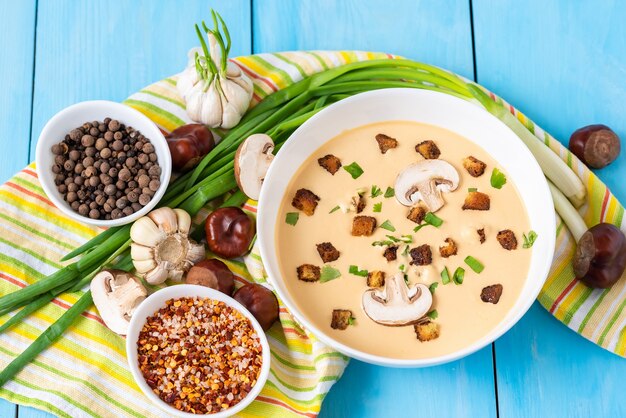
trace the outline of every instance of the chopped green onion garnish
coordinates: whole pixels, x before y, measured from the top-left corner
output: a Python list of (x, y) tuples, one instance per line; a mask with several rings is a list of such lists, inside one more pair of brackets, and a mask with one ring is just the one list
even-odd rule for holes
[(341, 276), (341, 272), (337, 269), (333, 267), (326, 265), (322, 267), (319, 281), (323, 283), (324, 282), (330, 281), (338, 278)]
[(403, 234), (399, 240), (400, 241), (406, 243), (412, 243), (413, 241), (412, 235), (408, 234), (405, 234), (404, 236)]
[(431, 225), (436, 227), (440, 227), (443, 223), (443, 220), (435, 215), (435, 214), (431, 212), (427, 212), (424, 218), (424, 221)]
[(492, 172), (490, 180), (491, 186), (497, 189), (501, 189), (504, 184), (506, 184), (507, 180), (505, 175), (498, 168), (494, 168)]
[(366, 270), (359, 270), (358, 266), (354, 265), (350, 265), (349, 268), (349, 273), (355, 275), (363, 277), (367, 277), (368, 275), (368, 271)]
[(447, 267), (444, 267), (440, 274), (442, 279), (442, 284), (445, 285), (449, 283), (450, 281), (450, 276)]
[(336, 206), (330, 210), (329, 214), (331, 214), (335, 212), (340, 209), (340, 206), (336, 205), (338, 206)]
[(352, 316), (348, 319), (348, 325), (355, 325), (356, 321), (356, 318)]
[(425, 215), (423, 223), (414, 228), (414, 232), (417, 232), (422, 228), (426, 226), (431, 225), (438, 228), (442, 225), (444, 221), (433, 213), (429, 212)]
[(475, 192), (479, 190), (476, 188), (468, 188), (468, 192)]
[(385, 220), (380, 226), (380, 228), (382, 228), (392, 232), (395, 232), (396, 230), (389, 220)]
[(404, 276), (404, 280), (408, 287), (409, 283), (409, 279), (407, 274), (405, 272)]
[(383, 193), (381, 189), (378, 186), (374, 185), (371, 188), (371, 197), (374, 198), (379, 196)]
[(431, 294), (434, 294), (435, 290), (438, 286), (439, 283), (437, 282), (432, 283), (429, 287), (429, 291), (430, 289)]
[(378, 202), (380, 203), (375, 203), (373, 207), (373, 212), (374, 212), (378, 213), (382, 211), (382, 202)]
[(402, 253), (403, 256), (406, 256), (408, 254), (410, 246), (408, 245), (406, 245), (404, 251)]
[(297, 212), (290, 212), (286, 214), (285, 221), (288, 224), (294, 226), (296, 225), (299, 219), (299, 213)]
[(534, 243), (538, 236), (536, 232), (532, 230), (530, 230), (528, 234), (529, 235), (523, 234), (523, 238), (524, 242), (523, 244), (523, 248), (527, 249), (532, 247)]
[(462, 267), (458, 267), (455, 271), (452, 278), (456, 285), (457, 284), (462, 284), (463, 282), (465, 271)]
[(431, 311), (426, 314), (431, 320), (437, 319), (438, 315), (438, 313), (436, 309)]
[(385, 190), (384, 197), (387, 198), (394, 197), (395, 195), (395, 190), (391, 187), (387, 187), (386, 192)]
[(400, 271), (404, 271), (405, 269), (405, 265), (403, 264), (398, 267)]
[(356, 179), (362, 175), (364, 171), (363, 170), (356, 162), (353, 162), (352, 164), (342, 167), (353, 177), (351, 178)]
[(484, 269), (484, 265), (479, 261), (473, 257), (471, 256), (467, 256), (464, 260), (464, 261), (473, 271), (477, 273), (481, 273)]
[(374, 241), (372, 244), (372, 246), (390, 246), (394, 245), (394, 241), (388, 240), (383, 240), (379, 241)]
[(399, 238), (396, 237), (391, 235), (387, 235), (385, 236), (389, 239), (388, 240), (376, 241), (372, 243), (372, 246), (388, 246), (393, 245), (399, 242), (406, 243), (412, 243), (413, 241), (412, 236), (410, 235), (403, 235)]

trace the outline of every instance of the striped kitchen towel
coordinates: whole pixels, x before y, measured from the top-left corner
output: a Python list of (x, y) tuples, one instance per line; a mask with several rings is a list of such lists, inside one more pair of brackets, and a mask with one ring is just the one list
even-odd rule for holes
[[(123, 339), (112, 333), (104, 326), (95, 309), (91, 307), (66, 334), (0, 390), (0, 396), (13, 402), (36, 407), (66, 417), (102, 416), (107, 417), (137, 416), (156, 417), (165, 415), (145, 399), (134, 382), (126, 366)], [(0, 187), (0, 294), (6, 294), (48, 275), (63, 265), (59, 260), (65, 253), (102, 231), (73, 221), (60, 213), (46, 197), (38, 182), (35, 167), (31, 164)], [(341, 375), (347, 363), (347, 358), (321, 343), (299, 326), (281, 304), (280, 321), (268, 333), (271, 348), (272, 364), (269, 380), (257, 399), (240, 416), (316, 416), (327, 392)], [(564, 224), (559, 219), (556, 255), (549, 277), (539, 297), (541, 304), (563, 322), (597, 344), (622, 356), (626, 354), (626, 316), (623, 311), (626, 300), (626, 281), (622, 281), (609, 290), (593, 290), (576, 281), (569, 262), (575, 246)], [(285, 87), (307, 75), (353, 61), (393, 57), (389, 55), (364, 52), (290, 52), (239, 57), (233, 60), (254, 82), (254, 105), (273, 92)], [(542, 141), (558, 153), (583, 180), (590, 191), (587, 203), (580, 209), (588, 224), (604, 221), (622, 225), (623, 208), (599, 179), (553, 138), (512, 107), (511, 111)], [(166, 132), (190, 121), (175, 88), (176, 78), (171, 76), (132, 95), (125, 103), (145, 113)], [(80, 293), (62, 295), (20, 324), (0, 336), (0, 368), (5, 365), (26, 347), (80, 297)], [(247, 281), (266, 282), (263, 266), (256, 249), (242, 262), (230, 262), (239, 286)], [(243, 208), (253, 213), (257, 202), (248, 202)], [(207, 215), (205, 210), (200, 212), (196, 221)]]

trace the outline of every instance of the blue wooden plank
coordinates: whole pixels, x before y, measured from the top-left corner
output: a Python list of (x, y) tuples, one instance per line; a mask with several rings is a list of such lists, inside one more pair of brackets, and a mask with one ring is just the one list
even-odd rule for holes
[[(36, 11), (35, 0), (18, 2), (0, 2), (0, 16), (4, 17), (3, 23), (0, 27), (0, 37), (3, 41), (3, 46), (0, 50), (0, 80), (2, 80), (2, 89), (0, 89), (0, 128), (3, 132), (0, 136), (0, 183), (4, 182), (28, 162), (33, 69), (35, 26), (35, 17)], [(16, 417), (17, 412), (17, 406), (5, 400), (0, 400), (0, 416), (8, 418)]]
[[(187, 1), (183, 4), (172, 0), (156, 2), (148, 1), (99, 0), (87, 2), (39, 0), (39, 16), (37, 28), (37, 47), (31, 152), (30, 159), (34, 159), (34, 149), (38, 135), (47, 120), (64, 107), (79, 101), (93, 99), (122, 100), (131, 93), (150, 83), (182, 70), (186, 64), (186, 51), (198, 43), (192, 24), (210, 17), (210, 7), (216, 7), (228, 23), (233, 40), (233, 55), (251, 53), (250, 16), (250, 2), (246, 0), (224, 2), (199, 0)], [(0, 91), (0, 126), (11, 126), (11, 138), (4, 134), (0, 141), (0, 169), (4, 168), (3, 149), (14, 149), (14, 121), (26, 113), (25, 131), (18, 137), (26, 140), (22, 159), (14, 162), (9, 171), (0, 173), (3, 180), (28, 162), (28, 133), (30, 113), (30, 87), (28, 87), (28, 105), (26, 111), (6, 114), (9, 107), (3, 101), (9, 92), (18, 95), (18, 90)], [(11, 67), (18, 52), (28, 53), (32, 62), (32, 32), (30, 45), (18, 47), (13, 44), (5, 58), (6, 48), (0, 49), (0, 79), (7, 81), (6, 67)], [(10, 26), (0, 25), (0, 39), (15, 39), (21, 43), (28, 41), (28, 34), (19, 32), (29, 28), (28, 24), (10, 19), (4, 19)], [(50, 415), (35, 408), (19, 408), (19, 418), (42, 418)], [(10, 417), (11, 405), (6, 406), (0, 403), (0, 417)], [(0, 2), (0, 12), (4, 11), (3, 7), (13, 7), (21, 2)], [(32, 70), (26, 75), (29, 83), (32, 77)], [(12, 89), (15, 83), (6, 83)], [(18, 73), (20, 68), (10, 68)]]
[(254, 52), (272, 52), (290, 50), (329, 49), (354, 49), (392, 53), (448, 68), (469, 78), (473, 78), (473, 65), (470, 20), (468, 3), (451, 0), (440, 1), (414, 0), (371, 0), (367, 1), (355, 0), (337, 2), (333, 0), (255, 0), (253, 10)]
[(2, 44), (0, 51), (0, 80), (2, 80), (2, 89), (0, 89), (0, 128), (2, 132), (0, 136), (0, 183), (4, 182), (15, 172), (22, 168), (28, 162), (33, 66), (35, 23), (35, 0), (18, 2), (4, 1), (0, 2), (0, 16), (4, 17), (3, 22), (0, 26), (0, 37)]
[(422, 369), (397, 369), (372, 366), (356, 360), (351, 361), (343, 376), (331, 391), (322, 406), (320, 417), (417, 417), (421, 418), (430, 417), (496, 417), (491, 349), (486, 348), (462, 360), (440, 366)]
[[(506, 98), (565, 144), (575, 128), (592, 123), (604, 123), (614, 128), (622, 138), (626, 138), (626, 126), (623, 115), (626, 110), (626, 87), (624, 80), (626, 65), (626, 29), (620, 21), (626, 10), (624, 2), (550, 2), (535, 0), (525, 2), (473, 0), (477, 73), (478, 81)], [(515, 328), (496, 343), (500, 416), (513, 417), (539, 416), (598, 417), (626, 416), (626, 400), (621, 389), (626, 371), (626, 361), (603, 350), (567, 329), (536, 304), (531, 311)], [(622, 154), (614, 164), (597, 172), (623, 202), (626, 198), (626, 185), (623, 181), (626, 160)]]
[(0, 416), (4, 418), (12, 418), (17, 416), (18, 406), (2, 399), (0, 399)]
[(18, 412), (17, 418), (51, 418), (55, 416), (46, 412), (30, 407), (20, 406)]
[[(469, 6), (467, 2), (444, 1), (440, 2), (412, 1), (329, 1), (256, 0), (253, 7), (254, 52), (311, 49), (358, 49), (391, 52), (448, 68), (473, 78), (473, 65)], [(320, 417), (366, 417), (427, 416), (483, 417), (496, 416), (496, 408), (491, 347), (487, 347), (469, 358), (443, 366), (425, 369), (393, 369), (374, 366), (353, 360), (342, 378), (331, 391), (322, 408)]]

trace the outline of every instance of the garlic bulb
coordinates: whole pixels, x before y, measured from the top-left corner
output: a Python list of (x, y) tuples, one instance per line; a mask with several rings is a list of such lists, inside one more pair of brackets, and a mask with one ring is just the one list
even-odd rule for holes
[(203, 244), (198, 244), (188, 238), (191, 222), (190, 216), (185, 210), (162, 207), (151, 212), (146, 216), (139, 219), (131, 226), (130, 235), (132, 241), (131, 248), (131, 257), (137, 273), (141, 274), (149, 284), (159, 284), (170, 278), (178, 281), (182, 280), (183, 274), (196, 263), (205, 258), (205, 250)]
[[(213, 128), (223, 128), (228, 129), (237, 125), (248, 108), (252, 97), (253, 85), (250, 79), (234, 64), (227, 60), (231, 45), (229, 33), (223, 20), (216, 12), (212, 11), (214, 24), (214, 29), (208, 29), (203, 21), (202, 26), (208, 40), (208, 48), (200, 29), (197, 24), (196, 29), (202, 48), (193, 48), (189, 53), (189, 59), (187, 67), (180, 75), (177, 84), (177, 89), (185, 101), (187, 113), (192, 120), (205, 124)], [(219, 28), (218, 20), (224, 33), (223, 38)]]

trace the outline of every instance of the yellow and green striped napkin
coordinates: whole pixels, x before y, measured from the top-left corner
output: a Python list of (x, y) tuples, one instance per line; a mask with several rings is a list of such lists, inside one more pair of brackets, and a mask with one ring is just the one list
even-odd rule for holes
[[(94, 307), (80, 317), (67, 333), (0, 390), (0, 396), (15, 403), (32, 406), (66, 417), (120, 417), (124, 416), (153, 417), (166, 416), (142, 395), (126, 367), (123, 338), (111, 333), (102, 323)], [(73, 221), (57, 210), (45, 195), (38, 182), (35, 166), (31, 164), (0, 187), (0, 294), (6, 294), (40, 279), (62, 266), (59, 260), (67, 252), (101, 231)], [(257, 399), (240, 416), (316, 416), (326, 394), (345, 369), (348, 359), (320, 342), (300, 327), (281, 304), (280, 321), (268, 332), (272, 362), (270, 378)], [(593, 290), (576, 281), (569, 262), (574, 250), (571, 236), (559, 219), (556, 254), (549, 277), (539, 297), (541, 304), (565, 324), (601, 346), (622, 356), (626, 355), (626, 281), (622, 280), (610, 290)], [(307, 75), (354, 61), (395, 57), (379, 53), (314, 51), (265, 54), (237, 58), (233, 60), (254, 82), (254, 105), (273, 92), (285, 87)], [(600, 180), (553, 138), (512, 107), (511, 111), (541, 140), (559, 154), (584, 181), (590, 191), (588, 200), (581, 210), (588, 224), (606, 221), (621, 226), (624, 209)], [(158, 82), (132, 95), (125, 103), (145, 113), (166, 132), (190, 121), (175, 87), (176, 76)], [(17, 326), (0, 336), (0, 367), (4, 367), (79, 298), (79, 293), (62, 295)], [(230, 262), (239, 286), (247, 281), (265, 282), (266, 276), (256, 247), (243, 261)], [(248, 202), (243, 208), (252, 213), (256, 211), (256, 202)], [(199, 220), (208, 213), (204, 209), (195, 220)], [(0, 322), (6, 321), (9, 316), (5, 315)]]

